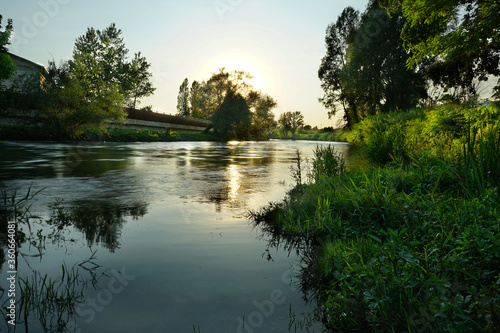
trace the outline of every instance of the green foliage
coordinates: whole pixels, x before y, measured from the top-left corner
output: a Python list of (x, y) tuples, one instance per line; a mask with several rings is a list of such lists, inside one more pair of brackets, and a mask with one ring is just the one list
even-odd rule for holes
[(230, 90), (227, 93), (222, 104), (217, 110), (212, 119), (213, 123), (213, 127), (216, 132), (230, 139), (238, 139), (242, 140), (248, 137), (248, 133), (251, 123), (251, 113), (247, 103), (243, 96)]
[[(13, 30), (12, 19), (9, 19), (7, 25), (3, 31), (0, 31), (0, 95), (0, 110), (4, 104), (2, 90), (4, 89), (2, 83), (5, 80), (13, 77), (17, 69), (9, 55), (7, 53), (7, 46), (10, 42), (10, 40)], [(0, 29), (3, 29), (1, 24), (2, 20), (2, 15), (0, 15)]]
[(317, 146), (313, 152), (314, 154), (314, 159), (312, 165), (312, 176), (314, 180), (318, 181), (320, 177), (331, 177), (337, 175), (343, 174), (346, 169), (344, 160), (341, 154), (336, 151), (333, 146), (330, 145), (326, 146)]
[(478, 139), (477, 132), (481, 129), (490, 132), (500, 117), (497, 105), (493, 103), (488, 106), (470, 109), (454, 104), (444, 104), (427, 111), (419, 109), (415, 109), (410, 112), (401, 113), (397, 112), (369, 117), (354, 126), (352, 131), (347, 135), (348, 141), (362, 145), (365, 157), (372, 162), (381, 165), (394, 161), (409, 162), (411, 156), (430, 154), (450, 161), (458, 159), (462, 154), (464, 145), (468, 144), (468, 136), (472, 134), (475, 138), (473, 142)]
[(297, 130), (303, 126), (304, 126), (304, 117), (300, 111), (288, 111), (281, 114), (278, 123), (280, 127), (282, 132), (286, 135), (289, 132), (293, 135)]
[[(409, 113), (383, 114), (368, 118), (356, 125), (350, 137), (372, 152), (372, 160), (381, 164), (391, 160), (399, 163), (388, 163), (383, 166), (346, 172), (334, 171), (314, 177), (315, 182), (292, 189), (285, 201), (268, 205), (260, 213), (250, 213), (256, 224), (274, 234), (273, 243), (298, 247), (303, 250), (304, 268), (301, 273), (301, 285), (305, 293), (314, 296), (323, 321), (329, 331), (353, 332), (362, 331), (391, 332), (495, 332), (500, 329), (500, 180), (500, 123), (498, 106), (494, 105), (469, 110), (456, 105), (443, 105), (432, 110), (414, 110)], [(317, 153), (312, 165), (320, 165), (319, 170), (336, 165), (328, 148)]]
[[(16, 71), (17, 71), (17, 67), (13, 64), (11, 57), (6, 53), (0, 52), (0, 84), (5, 80), (13, 77)], [(0, 85), (1, 89), (2, 85)]]
[(122, 94), (128, 106), (135, 107), (139, 99), (151, 95), (155, 89), (150, 82), (151, 74), (149, 71), (150, 64), (142, 57), (140, 52), (135, 54), (133, 59), (129, 62), (127, 58), (128, 50), (125, 45), (121, 36), (122, 31), (113, 23), (102, 31), (92, 28), (88, 28), (86, 33), (76, 39), (73, 53), (73, 57), (69, 64), (71, 72), (74, 76), (81, 84), (84, 89), (87, 98), (92, 98), (98, 96), (103, 87), (109, 88), (113, 85)]
[(76, 75), (71, 69), (71, 65), (64, 64), (58, 68), (53, 62), (49, 64), (48, 73), (43, 83), (44, 99), (40, 115), (49, 128), (53, 128), (57, 134), (55, 138), (81, 139), (86, 129), (94, 128), (104, 130), (106, 122), (110, 120), (122, 123), (125, 119), (125, 113), (122, 108), (124, 100), (122, 94), (120, 93), (117, 85), (108, 85), (103, 83), (99, 86), (94, 86), (95, 91), (90, 91), (86, 79)]
[[(13, 30), (13, 23), (12, 19), (8, 19), (7, 24), (4, 30), (5, 31), (0, 31), (0, 53), (2, 53), (7, 52), (7, 48), (6, 46), (10, 44), (10, 40)], [(3, 17), (0, 14), (0, 29), (2, 29), (2, 25), (1, 25)]]
[(94, 140), (114, 142), (163, 142), (180, 141), (178, 133), (174, 132), (166, 131), (142, 130), (132, 129), (110, 128), (103, 133), (95, 130), (88, 133), (87, 136), (90, 140)]
[[(184, 104), (184, 115), (204, 119), (216, 119), (219, 124), (219, 129), (230, 137), (237, 137), (240, 139), (266, 139), (269, 131), (276, 127), (276, 123), (272, 111), (277, 105), (277, 102), (270, 96), (255, 90), (248, 82), (252, 77), (249, 73), (242, 71), (236, 71), (226, 72), (225, 68), (220, 68), (219, 72), (215, 73), (206, 81), (200, 82), (194, 80), (189, 90), (188, 87), (188, 78), (184, 80), (180, 87), (178, 98), (178, 114), (180, 114), (180, 110)], [(231, 118), (231, 112), (225, 114), (230, 118), (223, 120), (220, 116), (220, 109), (228, 96), (228, 92), (232, 92), (235, 95), (240, 95), (244, 100), (250, 112), (250, 124), (246, 121), (235, 121), (233, 129), (226, 128), (222, 129), (220, 126), (227, 127), (226, 125), (231, 123), (235, 120)], [(235, 110), (234, 115), (239, 113)]]
[(486, 80), (488, 75), (498, 76), (500, 72), (498, 64), (500, 60), (499, 34), (500, 24), (500, 4), (496, 1), (483, 1), (479, 2), (471, 0), (464, 1), (426, 0), (413, 1), (409, 0), (378, 0), (391, 14), (401, 10), (407, 22), (401, 32), (401, 37), (411, 56), (408, 60), (408, 65), (414, 67), (421, 65), (427, 67), (427, 74), (436, 84), (440, 84), (446, 88), (459, 87), (471, 94), (476, 94), (474, 79)]
[(406, 161), (409, 157), (410, 149), (413, 144), (412, 140), (408, 136), (408, 124), (417, 122), (425, 117), (423, 110), (415, 109), (408, 112), (397, 112), (385, 114), (381, 114), (367, 118), (354, 126), (351, 132), (347, 134), (348, 141), (354, 143), (362, 145), (364, 156), (373, 163), (378, 164), (385, 164), (392, 161)]
[(422, 73), (406, 68), (407, 53), (400, 38), (400, 33), (404, 22), (401, 13), (395, 13), (392, 18), (374, 1), (370, 1), (366, 11), (361, 15), (348, 6), (338, 18), (336, 23), (329, 26), (326, 39), (327, 53), (323, 59), (318, 73), (325, 94), (320, 100), (329, 110), (329, 116), (335, 115), (341, 105), (344, 112), (344, 119), (346, 126), (350, 128), (356, 123), (368, 116), (393, 110), (406, 110), (417, 105), (419, 100), (426, 97), (425, 81)]
[(136, 105), (139, 104), (139, 99), (152, 95), (156, 89), (150, 80), (153, 74), (149, 70), (151, 64), (147, 62), (145, 57), (142, 57), (140, 52), (134, 54), (134, 57), (130, 63), (126, 63), (125, 68), (125, 77), (120, 79), (123, 81), (122, 86), (123, 92), (128, 105), (133, 108), (136, 108)]
[[(293, 192), (288, 201), (265, 211), (268, 220), (285, 240), (296, 243), (298, 238), (315, 245), (304, 257), (308, 265), (302, 273), (302, 285), (307, 292), (315, 292), (325, 325), (332, 331), (427, 331), (446, 332), (451, 326), (461, 331), (495, 331), (500, 323), (495, 321), (500, 311), (499, 283), (500, 243), (498, 221), (500, 217), (498, 188), (487, 190), (483, 196), (468, 199), (446, 196), (450, 189), (439, 185), (440, 177), (433, 173), (446, 173), (442, 170), (430, 169), (421, 172), (417, 167), (405, 170), (377, 169), (328, 178), (324, 177), (298, 192)], [(439, 179), (437, 184), (429, 183), (429, 178)]]
[(326, 130), (322, 129), (321, 130), (315, 129), (308, 129), (302, 128), (298, 130), (293, 134), (286, 132), (280, 128), (272, 132), (269, 136), (269, 138), (276, 139), (306, 140), (317, 141), (347, 142), (346, 134), (347, 136), (347, 130), (343, 129)]
[(186, 116), (190, 116), (191, 114), (190, 106), (189, 101), (189, 79), (185, 78), (179, 89), (179, 93), (177, 99), (177, 115)]

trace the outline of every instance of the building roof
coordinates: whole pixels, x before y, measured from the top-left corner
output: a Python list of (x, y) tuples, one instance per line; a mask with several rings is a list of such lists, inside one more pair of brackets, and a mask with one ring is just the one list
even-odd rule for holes
[(33, 67), (35, 67), (41, 70), (45, 70), (46, 69), (44, 65), (38, 63), (22, 57), (9, 52), (6, 53), (11, 57), (12, 61), (13, 59), (14, 64), (21, 62), (22, 63), (28, 64)]

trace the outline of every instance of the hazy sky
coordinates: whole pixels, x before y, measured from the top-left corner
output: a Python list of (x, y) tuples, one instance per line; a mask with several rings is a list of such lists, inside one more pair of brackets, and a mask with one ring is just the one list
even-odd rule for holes
[(156, 90), (154, 96), (144, 99), (141, 106), (152, 105), (155, 111), (172, 114), (176, 112), (177, 94), (183, 79), (187, 77), (190, 82), (206, 80), (221, 67), (248, 71), (255, 77), (252, 83), (256, 89), (273, 96), (280, 105), (275, 111), (276, 116), (286, 111), (303, 111), (306, 123), (316, 126), (336, 126), (336, 120), (328, 120), (326, 109), (317, 101), (322, 92), (317, 74), (321, 59), (325, 53), (324, 39), (327, 26), (334, 21), (347, 5), (363, 11), (368, 0), (345, 1), (333, 0), (308, 1), (262, 0), (200, 0), (174, 1), (144, 0), (140, 1), (82, 0), (4, 0), (0, 12), (4, 19), (13, 18), (15, 31), (10, 48), (10, 52), (45, 65), (53, 58), (57, 62), (71, 59), (75, 39), (85, 33), (88, 27), (102, 30), (114, 22), (122, 33), (130, 58), (138, 51), (151, 63), (151, 69)]

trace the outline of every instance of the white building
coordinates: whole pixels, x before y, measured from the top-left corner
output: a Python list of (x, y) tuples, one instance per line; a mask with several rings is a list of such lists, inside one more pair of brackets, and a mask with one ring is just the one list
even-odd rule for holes
[(17, 71), (14, 77), (10, 79), (4, 81), (3, 84), (8, 88), (10, 88), (17, 78), (24, 76), (22, 75), (37, 73), (46, 72), (45, 66), (13, 54), (9, 52), (6, 53), (12, 58), (13, 64), (17, 67)]

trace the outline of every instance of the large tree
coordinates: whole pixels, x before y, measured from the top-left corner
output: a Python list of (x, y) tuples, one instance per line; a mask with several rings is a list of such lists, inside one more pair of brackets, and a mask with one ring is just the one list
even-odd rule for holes
[[(272, 111), (278, 104), (271, 96), (255, 90), (249, 82), (253, 77), (246, 71), (227, 71), (221, 67), (218, 72), (214, 73), (207, 81), (194, 81), (188, 90), (188, 79), (181, 84), (178, 97), (178, 114), (183, 101), (187, 104), (191, 117), (214, 120), (214, 128), (221, 134), (242, 138), (250, 136), (257, 139), (265, 137), (267, 130), (277, 126)], [(246, 121), (246, 111), (240, 111), (248, 109), (250, 122)], [(240, 102), (242, 98), (245, 102), (246, 107)], [(238, 106), (231, 111), (233, 105)], [(244, 121), (239, 121), (244, 118)]]
[(189, 102), (191, 114), (192, 117), (203, 119), (209, 119), (211, 116), (208, 111), (206, 107), (206, 103), (207, 97), (205, 93), (204, 94), (205, 88), (205, 82), (199, 82), (195, 80), (192, 82), (191, 87), (189, 93)]
[[(411, 56), (407, 62), (409, 66), (413, 67), (421, 66), (426, 68), (428, 75), (434, 82), (440, 84), (445, 88), (460, 88), (471, 95), (476, 93), (474, 80), (487, 80), (489, 75), (500, 76), (499, 62), (500, 58), (500, 1), (494, 0), (379, 0), (380, 4), (392, 14), (401, 10), (406, 20), (401, 36), (407, 50), (411, 52)], [(496, 88), (498, 93), (500, 81)]]
[(348, 44), (346, 66), (342, 72), (341, 77), (349, 93), (354, 95), (358, 117), (361, 118), (381, 112), (383, 113), (398, 110), (406, 110), (416, 105), (420, 99), (426, 97), (425, 80), (423, 73), (406, 67), (406, 62), (409, 56), (403, 46), (400, 34), (404, 24), (404, 19), (400, 12), (396, 13), (390, 18), (384, 9), (380, 8), (376, 1), (372, 1), (361, 17), (359, 27), (353, 32), (352, 41)]
[(344, 119), (349, 123), (358, 121), (354, 118), (357, 112), (351, 108), (355, 108), (355, 104), (350, 101), (348, 96), (341, 76), (342, 70), (346, 64), (347, 60), (347, 50), (348, 44), (359, 24), (359, 12), (350, 7), (346, 7), (343, 11), (335, 23), (329, 25), (326, 32), (325, 42), (327, 50), (326, 54), (322, 59), (318, 74), (324, 94), (319, 100), (328, 110), (328, 114), (329, 118), (335, 116), (340, 110), (344, 111)]
[(40, 114), (49, 128), (53, 128), (56, 139), (68, 138), (69, 139), (80, 139), (86, 129), (103, 129), (107, 121), (113, 120), (119, 122), (124, 121), (126, 115), (123, 109), (123, 96), (116, 85), (107, 85), (102, 82), (100, 86), (96, 86), (96, 95), (90, 96), (87, 91), (87, 82), (76, 76), (71, 70), (71, 66), (67, 61), (58, 66), (53, 62), (50, 62), (48, 69), (42, 88), (43, 94), (39, 97), (43, 99)]
[(286, 134), (287, 132), (291, 132), (292, 134), (296, 132), (296, 130), (304, 125), (304, 118), (301, 112), (299, 111), (289, 111), (281, 114), (278, 123), (281, 127), (282, 131)]
[(71, 70), (85, 88), (89, 96), (97, 96), (99, 88), (103, 86), (116, 87), (124, 97), (127, 105), (135, 107), (139, 99), (151, 95), (155, 90), (150, 81), (151, 75), (149, 71), (150, 64), (146, 60), (140, 53), (136, 53), (133, 59), (130, 62), (127, 57), (128, 51), (121, 36), (122, 32), (113, 22), (110, 26), (101, 31), (93, 28), (88, 28), (85, 34), (77, 38), (75, 44), (73, 52), (73, 58), (70, 62), (70, 66)]
[(229, 89), (226, 93), (222, 104), (217, 109), (212, 119), (213, 123), (213, 127), (215, 131), (222, 135), (232, 139), (246, 139), (250, 131), (251, 121), (251, 113), (245, 98), (239, 93), (232, 89)]
[(420, 72), (406, 68), (406, 62), (409, 56), (402, 44), (400, 33), (405, 20), (399, 12), (391, 17), (380, 7), (376, 1), (371, 0), (366, 10), (361, 16), (353, 9), (349, 7), (344, 10), (335, 23), (329, 26), (326, 37), (327, 53), (323, 59), (318, 72), (325, 95), (320, 100), (329, 110), (329, 116), (336, 114), (340, 107), (343, 109), (345, 122), (348, 128), (368, 115), (395, 110), (405, 110), (417, 104), (420, 99), (426, 96), (425, 81), (423, 76)]

